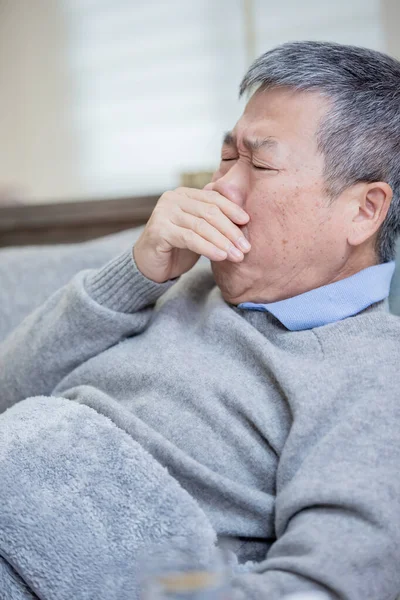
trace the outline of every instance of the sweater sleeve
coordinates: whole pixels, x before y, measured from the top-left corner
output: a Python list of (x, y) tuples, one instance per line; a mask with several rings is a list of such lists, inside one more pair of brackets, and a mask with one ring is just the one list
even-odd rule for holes
[(39, 395), (50, 395), (57, 384), (68, 374), (78, 366), (129, 336), (138, 334), (144, 330), (151, 317), (155, 302), (175, 281), (158, 284), (143, 276), (134, 262), (133, 254), (130, 250), (110, 261), (98, 270), (86, 270), (79, 273), (64, 287), (51, 296), (44, 304), (28, 316), (0, 345), (0, 413), (23, 398)]
[(349, 390), (350, 401), (347, 410), (342, 413), (335, 408), (335, 398), (331, 399), (330, 418), (312, 430), (312, 418), (308, 418), (308, 436), (304, 422), (296, 427), (296, 417), (282, 453), (278, 470), (276, 505), (276, 542), (271, 546), (265, 561), (256, 566), (256, 572), (239, 575), (233, 581), (237, 599), (277, 600), (298, 592), (321, 592), (324, 597), (343, 600), (395, 600), (400, 594), (400, 479), (399, 475), (400, 455), (400, 404), (395, 387), (387, 381), (398, 381), (394, 368), (379, 376), (374, 386), (357, 393), (357, 383), (353, 380), (353, 391)]

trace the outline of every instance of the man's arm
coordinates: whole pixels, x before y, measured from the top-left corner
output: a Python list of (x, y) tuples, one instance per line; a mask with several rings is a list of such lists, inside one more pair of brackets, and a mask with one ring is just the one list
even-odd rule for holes
[(137, 268), (130, 250), (97, 270), (88, 270), (80, 272), (64, 287), (59, 290), (46, 302), (25, 319), (0, 345), (0, 413), (23, 398), (39, 395), (50, 395), (55, 386), (76, 367), (127, 337), (140, 333), (147, 326), (155, 302), (174, 282), (168, 282), (161, 284), (148, 280)]
[(235, 243), (239, 249), (244, 239), (238, 224), (246, 224), (250, 218), (243, 209), (216, 192), (186, 188), (179, 188), (161, 196), (143, 232), (137, 241), (133, 253), (127, 252), (98, 271), (81, 272), (66, 286), (53, 295), (44, 305), (30, 315), (0, 346), (0, 412), (24, 398), (35, 395), (49, 395), (58, 383), (76, 367), (127, 337), (141, 332), (149, 321), (153, 304), (171, 285), (174, 280), (194, 266), (202, 254), (211, 260), (242, 261), (250, 246), (236, 254), (231, 254)]
[[(266, 560), (257, 566), (258, 573), (239, 575), (234, 582), (237, 598), (279, 600), (287, 594), (305, 591), (326, 592), (329, 598), (344, 600), (395, 600), (400, 593), (400, 479), (399, 475), (400, 455), (400, 405), (395, 386), (381, 385), (374, 390), (363, 390), (362, 397), (350, 403), (350, 408), (330, 423), (325, 423), (324, 433), (318, 438), (313, 431), (307, 439), (294, 426), (282, 454), (278, 470), (278, 486), (276, 502), (276, 528), (277, 540), (269, 550)], [(380, 380), (397, 382), (398, 378), (394, 367)], [(293, 469), (296, 455), (303, 457)]]

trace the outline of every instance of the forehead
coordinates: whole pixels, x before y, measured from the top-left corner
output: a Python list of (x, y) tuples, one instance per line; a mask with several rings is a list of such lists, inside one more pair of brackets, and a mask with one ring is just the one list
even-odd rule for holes
[(234, 133), (239, 139), (244, 136), (249, 137), (272, 136), (279, 141), (293, 144), (316, 145), (316, 135), (321, 119), (326, 115), (329, 105), (326, 99), (316, 92), (300, 92), (286, 88), (277, 88), (268, 90), (261, 90), (254, 93), (247, 104), (243, 114), (234, 128)]

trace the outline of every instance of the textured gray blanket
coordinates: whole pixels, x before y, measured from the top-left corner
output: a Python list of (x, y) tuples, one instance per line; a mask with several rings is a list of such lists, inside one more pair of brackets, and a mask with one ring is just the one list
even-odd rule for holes
[(43, 600), (133, 600), (138, 597), (137, 566), (148, 545), (183, 539), (188, 541), (203, 563), (214, 546), (215, 534), (206, 517), (196, 503), (165, 470), (128, 435), (108, 419), (86, 406), (60, 398), (37, 397), (21, 401), (0, 416), (0, 597), (4, 600), (25, 600), (35, 598)]
[[(110, 420), (88, 407), (62, 398), (37, 397), (24, 400), (0, 415), (0, 600), (25, 600), (36, 598), (43, 600), (134, 600), (138, 597), (137, 564), (149, 545), (186, 539), (202, 561), (213, 548), (216, 536), (205, 515), (196, 503), (163, 468), (128, 435)], [(0, 342), (26, 315), (83, 268), (98, 267), (134, 243), (141, 231), (137, 229), (82, 244), (32, 248), (0, 249)]]

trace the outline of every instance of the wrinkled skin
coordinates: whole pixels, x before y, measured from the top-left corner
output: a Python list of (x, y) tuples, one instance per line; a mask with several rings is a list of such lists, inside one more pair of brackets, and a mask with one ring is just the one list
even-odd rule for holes
[[(256, 92), (249, 101), (243, 114), (232, 132), (234, 139), (223, 145), (220, 165), (207, 189), (216, 191), (242, 207), (250, 216), (250, 222), (241, 229), (251, 243), (251, 250), (239, 264), (228, 261), (212, 262), (215, 279), (226, 301), (235, 304), (246, 301), (259, 302), (270, 302), (291, 297), (349, 276), (362, 269), (377, 263), (374, 247), (377, 232), (386, 215), (391, 199), (391, 188), (385, 183), (359, 183), (347, 189), (332, 202), (325, 189), (323, 173), (324, 159), (317, 147), (316, 133), (321, 119), (329, 108), (328, 101), (317, 93), (297, 92), (282, 88)], [(261, 140), (272, 137), (271, 142), (259, 148), (248, 148), (244, 140)]]

